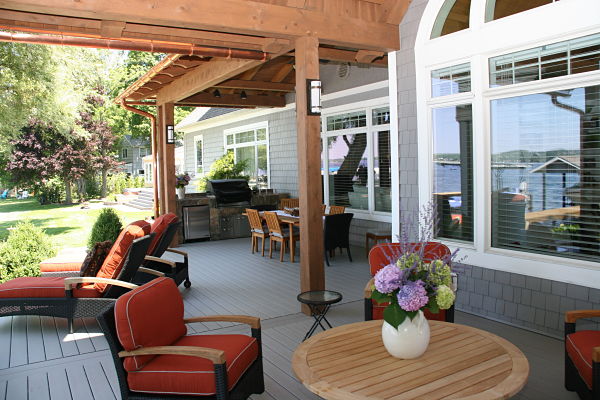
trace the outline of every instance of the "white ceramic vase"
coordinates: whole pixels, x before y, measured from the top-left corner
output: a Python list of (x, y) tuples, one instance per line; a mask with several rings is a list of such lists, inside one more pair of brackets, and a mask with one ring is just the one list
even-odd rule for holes
[(185, 195), (185, 187), (179, 187), (181, 188), (177, 188), (177, 195), (180, 200), (184, 199)]
[(428, 322), (421, 310), (412, 320), (407, 317), (396, 329), (391, 325), (384, 321), (382, 327), (382, 337), (385, 348), (392, 356), (403, 359), (412, 359), (420, 357), (427, 349), (430, 339), (430, 330)]

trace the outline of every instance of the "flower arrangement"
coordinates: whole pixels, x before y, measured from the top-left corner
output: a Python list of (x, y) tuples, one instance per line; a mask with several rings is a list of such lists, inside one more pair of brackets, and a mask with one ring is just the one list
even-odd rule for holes
[(183, 188), (189, 184), (191, 180), (191, 178), (188, 173), (186, 173), (182, 174), (176, 175), (176, 188)]
[(389, 264), (377, 272), (374, 278), (374, 283), (371, 298), (380, 304), (390, 303), (383, 311), (384, 320), (396, 329), (407, 317), (412, 320), (420, 310), (427, 309), (433, 313), (450, 308), (455, 300), (455, 294), (451, 288), (452, 284), (451, 270), (447, 261), (440, 259), (425, 262), (422, 252), (423, 246), (416, 246), (415, 248), (403, 253), (396, 261)]

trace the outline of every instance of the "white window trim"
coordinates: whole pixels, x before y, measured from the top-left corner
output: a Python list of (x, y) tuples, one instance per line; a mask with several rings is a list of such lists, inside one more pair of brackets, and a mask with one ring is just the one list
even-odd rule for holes
[[(206, 171), (205, 172), (204, 143), (203, 134), (199, 134), (199, 135), (194, 136), (194, 174), (200, 176), (204, 176)], [(198, 140), (202, 142), (202, 172), (198, 172), (198, 153), (197, 144)]]
[[(269, 136), (269, 127), (268, 121), (262, 121), (257, 123), (249, 124), (233, 128), (228, 128), (223, 131), (223, 138), (224, 154), (230, 149), (236, 150), (236, 148), (254, 146), (256, 159), (258, 159), (257, 148), (258, 145), (266, 144), (267, 148), (267, 177), (268, 183), (267, 188), (271, 188), (271, 170)], [(252, 130), (256, 131), (259, 129), (266, 129), (266, 136), (265, 140), (255, 140), (251, 142), (227, 144), (227, 136), (229, 135)], [(234, 150), (234, 160), (236, 156), (236, 154)]]
[[(492, 88), (489, 87), (489, 58), (518, 51), (598, 33), (600, 28), (597, 18), (600, 13), (600, 2), (581, 0), (560, 1), (490, 22), (484, 23), (485, 2), (472, 1), (470, 29), (430, 40), (429, 36), (442, 0), (431, 0), (425, 9), (415, 44), (416, 64), (418, 131), (419, 203), (424, 206), (431, 198), (432, 178), (432, 153), (431, 108), (460, 103), (470, 102), (473, 106), (474, 200), (474, 243), (470, 245), (443, 240), (453, 248), (460, 247), (467, 264), (592, 287), (600, 288), (599, 264), (594, 262), (491, 247), (491, 223), (489, 217), (491, 211), (490, 186), (490, 102), (495, 99), (538, 93), (553, 90), (600, 84), (600, 72), (596, 71)], [(431, 70), (464, 63), (471, 62), (471, 92), (431, 99)], [(570, 21), (564, 32), (556, 31), (555, 26), (565, 26), (564, 21)], [(533, 23), (537, 29), (530, 29)]]
[[(391, 212), (375, 211), (374, 180), (373, 134), (377, 131), (390, 131), (390, 148), (391, 156), (393, 156), (392, 146), (393, 124), (376, 125), (372, 125), (372, 113), (373, 109), (390, 106), (388, 97), (381, 97), (361, 102), (351, 103), (327, 108), (323, 110), (321, 120), (322, 128), (321, 133), (321, 137), (323, 144), (328, 137), (338, 136), (342, 134), (367, 133), (367, 146), (366, 150), (367, 154), (368, 170), (368, 190), (371, 195), (368, 197), (369, 205), (369, 210), (357, 209), (346, 207), (346, 210), (353, 213), (355, 218), (380, 222), (392, 223), (393, 204)], [(347, 129), (332, 131), (327, 131), (327, 117), (358, 111), (365, 111), (367, 116), (367, 125), (364, 127)], [(324, 200), (325, 204), (329, 207), (329, 179), (323, 179)], [(322, 155), (322, 160), (323, 164), (328, 166), (329, 163), (328, 152), (324, 151)], [(391, 178), (392, 191), (396, 181), (393, 176)], [(393, 115), (390, 108), (390, 121)], [(394, 170), (392, 167), (392, 174), (394, 174)]]

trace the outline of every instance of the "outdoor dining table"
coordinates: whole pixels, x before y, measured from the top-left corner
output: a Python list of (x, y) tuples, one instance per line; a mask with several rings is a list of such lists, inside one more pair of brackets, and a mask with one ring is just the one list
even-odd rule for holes
[(505, 399), (515, 395), (525, 386), (529, 373), (529, 363), (521, 351), (512, 343), (489, 332), (460, 324), (435, 321), (429, 321), (431, 336), (429, 347), (421, 357), (409, 360), (392, 357), (385, 349), (381, 337), (381, 319), (336, 327), (313, 336), (298, 346), (293, 355), (292, 366), (295, 375), (308, 389), (327, 400), (368, 399), (385, 399), (464, 398), (483, 400)]

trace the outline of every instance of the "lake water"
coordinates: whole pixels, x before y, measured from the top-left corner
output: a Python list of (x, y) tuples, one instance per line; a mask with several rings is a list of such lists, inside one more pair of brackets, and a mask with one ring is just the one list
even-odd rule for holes
[[(532, 201), (532, 207), (531, 211), (539, 211), (545, 209), (559, 208), (563, 206), (563, 185), (561, 173), (546, 173), (546, 204), (543, 208), (543, 173), (530, 173), (530, 171), (542, 164), (533, 164), (528, 168), (501, 168), (493, 169), (491, 178), (492, 192), (502, 188), (508, 188), (507, 192), (512, 192), (517, 193), (523, 181), (527, 184), (527, 191)], [(460, 177), (461, 168), (459, 165), (435, 164), (435, 184), (434, 192), (461, 192)], [(579, 174), (575, 173), (566, 173), (566, 189), (572, 186), (579, 183)], [(567, 206), (570, 206), (570, 199), (566, 198)]]

